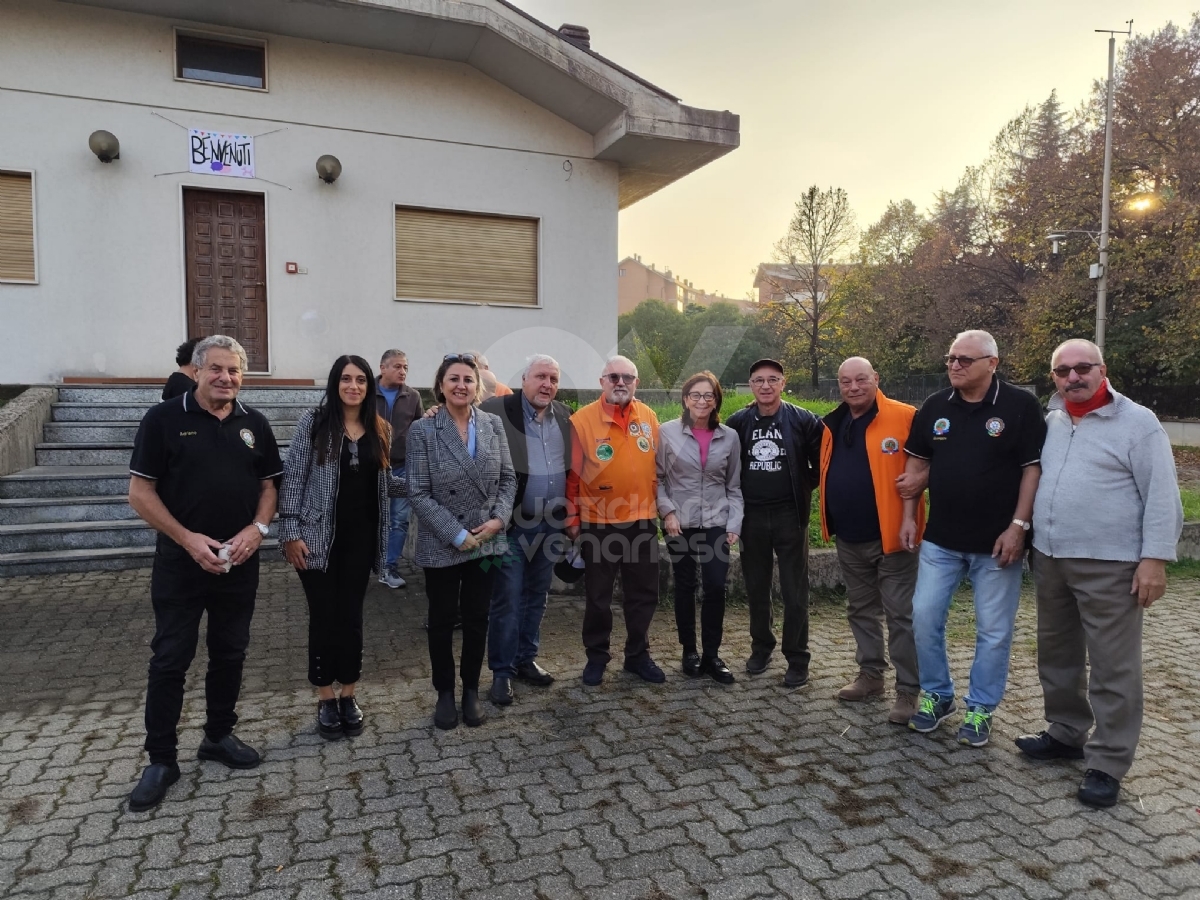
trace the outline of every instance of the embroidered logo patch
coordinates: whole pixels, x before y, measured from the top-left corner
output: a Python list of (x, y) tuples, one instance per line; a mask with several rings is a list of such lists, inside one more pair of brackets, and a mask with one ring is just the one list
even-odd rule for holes
[(883, 453), (889, 455), (897, 453), (900, 448), (898, 440), (893, 437), (886, 437), (881, 443), (881, 449)]
[(950, 429), (950, 421), (946, 418), (943, 417), (936, 420), (933, 426), (933, 430), (936, 435), (945, 435)]
[(650, 443), (646, 437), (638, 437), (636, 443), (637, 447), (643, 452), (649, 452), (650, 448)]
[(629, 432), (631, 436), (637, 436), (639, 433), (639, 425), (635, 422), (631, 422), (629, 426)]
[(997, 417), (992, 417), (985, 423), (985, 427), (989, 435), (993, 437), (999, 436), (1005, 428), (1005, 424), (1003, 420)]
[(247, 428), (242, 428), (239, 433), (240, 437), (247, 446), (252, 449), (255, 447), (255, 437), (252, 431)]
[(650, 423), (646, 422), (642, 422), (639, 427), (643, 435), (649, 437), (651, 433), (651, 427)]
[(596, 456), (599, 461), (606, 461), (612, 459), (614, 452), (612, 445), (609, 443), (601, 443), (596, 448)]

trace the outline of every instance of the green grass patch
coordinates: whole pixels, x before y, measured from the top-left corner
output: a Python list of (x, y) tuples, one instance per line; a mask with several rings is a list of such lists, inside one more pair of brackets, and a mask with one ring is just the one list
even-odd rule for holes
[(1172, 578), (1200, 578), (1200, 559), (1183, 558), (1175, 562), (1168, 563), (1167, 568), (1168, 576)]
[[(725, 421), (734, 413), (753, 403), (753, 396), (749, 394), (735, 394), (730, 391), (725, 394), (720, 413), (721, 421)], [(783, 399), (809, 410), (821, 417), (831, 411), (839, 404), (830, 401), (801, 399), (785, 393)], [(661, 424), (680, 417), (683, 410), (681, 402), (668, 403), (651, 405)]]
[(1188, 489), (1181, 489), (1180, 492), (1185, 521), (1195, 521), (1200, 520), (1200, 491)]

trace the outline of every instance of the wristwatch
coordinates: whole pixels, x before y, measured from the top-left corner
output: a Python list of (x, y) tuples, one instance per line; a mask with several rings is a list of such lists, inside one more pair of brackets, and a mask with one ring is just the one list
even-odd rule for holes
[(263, 538), (267, 537), (269, 533), (269, 529), (268, 526), (257, 521), (254, 521), (253, 524), (259, 532)]
[(1031, 527), (1031, 521), (1023, 520), (1018, 518), (1014, 518), (1011, 523), (1021, 527), (1023, 531), (1029, 531)]

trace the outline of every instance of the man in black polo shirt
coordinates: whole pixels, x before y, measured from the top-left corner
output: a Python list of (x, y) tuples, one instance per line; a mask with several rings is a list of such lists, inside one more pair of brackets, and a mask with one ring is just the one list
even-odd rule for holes
[(761, 359), (750, 366), (750, 382), (756, 402), (732, 415), (726, 424), (739, 434), (742, 451), (741, 487), (746, 508), (743, 522), (741, 561), (749, 609), (752, 652), (745, 665), (749, 675), (765, 672), (777, 640), (773, 633), (771, 594), (774, 558), (778, 560), (783, 607), (782, 650), (788, 664), (783, 681), (784, 686), (795, 689), (808, 683), (811, 654), (808, 645), (808, 528), (812, 490), (817, 483), (823, 427), (819, 418), (808, 410), (781, 399), (785, 382), (783, 365), (774, 359)]
[(244, 349), (233, 339), (219, 334), (201, 340), (195, 349), (198, 383), (196, 389), (148, 410), (140, 425), (130, 465), (129, 502), (138, 515), (159, 532), (151, 583), (156, 629), (152, 644), (145, 717), (149, 762), (130, 798), (131, 811), (145, 811), (159, 804), (179, 775), (176, 729), (182, 709), (185, 676), (196, 651), (201, 614), (208, 612), (207, 718), (197, 758), (218, 761), (232, 768), (254, 768), (260, 755), (232, 734), (258, 580), (258, 550), (276, 509), (276, 479), (283, 473), (278, 448), (267, 418), (236, 400), (247, 361)]
[[(965, 700), (966, 712), (956, 739), (963, 744), (980, 748), (989, 741), (993, 714), (1005, 691), (1028, 531), (1040, 472), (1039, 459), (1047, 428), (1036, 397), (1001, 381), (995, 374), (999, 356), (993, 336), (978, 330), (959, 333), (946, 357), (951, 387), (929, 397), (915, 416), (906, 445), (906, 473), (928, 474), (930, 516), (920, 551), (919, 571), (913, 602), (913, 623), (923, 697), (908, 727), (925, 734), (934, 730), (955, 711), (955, 691), (947, 657), (945, 628), (953, 595), (964, 576), (972, 582), (976, 620), (976, 650)], [(915, 512), (919, 497), (905, 499), (900, 543), (909, 550), (917, 549)]]

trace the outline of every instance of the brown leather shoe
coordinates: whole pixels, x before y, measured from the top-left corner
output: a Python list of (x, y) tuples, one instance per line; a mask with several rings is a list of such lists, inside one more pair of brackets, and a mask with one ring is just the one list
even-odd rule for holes
[(857, 702), (865, 700), (871, 697), (881, 696), (884, 692), (884, 680), (880, 677), (875, 677), (861, 671), (854, 681), (840, 690), (837, 695), (839, 700), (850, 702)]
[(917, 712), (918, 698), (916, 694), (901, 690), (897, 690), (895, 702), (888, 716), (888, 721), (893, 724), (905, 726)]

